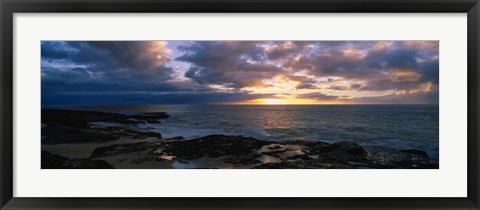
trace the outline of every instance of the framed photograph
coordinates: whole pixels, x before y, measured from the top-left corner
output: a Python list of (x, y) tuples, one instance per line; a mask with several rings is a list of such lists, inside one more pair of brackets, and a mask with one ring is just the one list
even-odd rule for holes
[(366, 209), (479, 209), (478, 83), (479, 79), (479, 5), (477, 0), (389, 1), (270, 1), (163, 0), (5, 1), (0, 4), (2, 13), (1, 36), (1, 162), (0, 167), (1, 209)]

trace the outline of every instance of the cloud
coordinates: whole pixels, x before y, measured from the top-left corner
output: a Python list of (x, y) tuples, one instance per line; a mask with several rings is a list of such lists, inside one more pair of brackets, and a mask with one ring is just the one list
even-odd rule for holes
[(138, 79), (163, 80), (168, 78), (171, 72), (171, 68), (165, 65), (171, 60), (171, 50), (166, 47), (167, 42), (161, 41), (90, 41), (86, 42), (80, 41), (57, 42), (53, 41), (42, 41), (42, 69), (50, 67), (55, 64), (63, 64), (64, 70), (69, 70), (69, 67), (81, 66), (86, 71), (94, 72), (105, 77), (120, 79), (125, 79), (129, 78)]
[(238, 88), (262, 85), (262, 80), (272, 78), (274, 75), (282, 73), (282, 69), (274, 63), (267, 60), (265, 55), (259, 43), (246, 41), (203, 41), (193, 43), (195, 44), (179, 47), (186, 53), (176, 59), (178, 60), (191, 63), (192, 67), (186, 72), (185, 76), (201, 84), (215, 84)]
[[(415, 88), (427, 82), (431, 82), (438, 86), (439, 71), (438, 52), (438, 41), (423, 41), (419, 42), (411, 41), (409, 42), (322, 42), (317, 44), (312, 48), (315, 53), (305, 53), (297, 55), (291, 55), (284, 58), (288, 61), (284, 67), (293, 71), (306, 70), (309, 75), (317, 77), (337, 77), (341, 78), (346, 82), (351, 83), (350, 87), (354, 89), (371, 90), (408, 89)], [(312, 88), (314, 83), (308, 81), (301, 83), (298, 88)], [(338, 89), (336, 85), (331, 85), (331, 89)], [(317, 84), (323, 84), (329, 82), (320, 82)], [(288, 59), (292, 57), (296, 59)]]
[[(302, 78), (294, 75), (300, 71), (307, 71), (309, 75), (316, 77), (340, 77), (346, 80), (352, 79), (361, 80), (365, 83), (364, 87), (370, 90), (385, 90), (402, 82), (410, 83), (401, 85), (410, 88), (429, 81), (438, 84), (438, 41), (410, 41), (406, 42), (398, 41), (394, 42), (386, 41), (328, 41), (318, 42), (274, 41), (270, 42), (232, 41), (207, 41), (205, 42), (196, 42), (192, 45), (181, 47), (187, 53), (177, 59), (193, 64), (191, 68), (186, 72), (186, 76), (202, 84), (216, 84), (239, 88), (263, 85), (263, 81), (281, 74), (301, 83), (297, 88), (315, 88), (310, 78)], [(410, 73), (401, 74), (401, 71)]]
[(223, 97), (222, 101), (252, 100), (267, 96), (257, 93), (282, 94), (289, 97), (307, 98), (321, 101), (366, 102), (391, 103), (402, 99), (409, 102), (438, 102), (439, 70), (439, 41), (187, 41), (49, 41), (41, 41), (42, 103), (58, 103), (63, 98), (80, 103), (82, 96), (88, 101), (120, 103), (122, 98), (125, 103), (132, 101), (155, 103), (199, 103), (202, 99), (206, 103), (219, 101), (213, 97)]
[(314, 92), (316, 93), (311, 93), (299, 95), (296, 97), (300, 98), (313, 99), (321, 101), (327, 101), (338, 100), (339, 98), (338, 96), (334, 96), (325, 94), (318, 92)]
[[(69, 99), (79, 103), (83, 100), (88, 101), (92, 98), (108, 104), (108, 97), (104, 98), (98, 96), (110, 92), (117, 92), (116, 97), (123, 98), (121, 94), (130, 95), (134, 92), (148, 91), (157, 92), (177, 92), (192, 88), (198, 91), (212, 88), (195, 86), (188, 81), (178, 82), (171, 82), (173, 70), (168, 64), (172, 59), (172, 50), (167, 47), (167, 43), (163, 41), (86, 41), (42, 41), (41, 45), (42, 53), (42, 104), (69, 103)], [(79, 96), (73, 97), (76, 93)]]
[(100, 105), (123, 104), (218, 104), (231, 103), (249, 100), (266, 97), (274, 97), (269, 94), (250, 94), (245, 92), (241, 93), (211, 92), (204, 92), (200, 94), (193, 92), (178, 92), (170, 93), (146, 91), (131, 91), (127, 92), (109, 91), (96, 91), (60, 92), (44, 94), (42, 90), (42, 105)]
[(302, 83), (298, 85), (295, 87), (298, 89), (314, 89), (318, 88), (313, 84), (311, 83)]
[(422, 93), (414, 94), (392, 95), (373, 97), (364, 98), (360, 98), (352, 100), (354, 104), (355, 103), (376, 104), (438, 104), (439, 102), (439, 97), (438, 92), (426, 92), (428, 93), (420, 92)]

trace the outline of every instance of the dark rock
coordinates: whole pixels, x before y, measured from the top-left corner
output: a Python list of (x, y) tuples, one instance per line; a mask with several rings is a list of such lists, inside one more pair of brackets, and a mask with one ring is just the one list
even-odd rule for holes
[(323, 163), (316, 161), (307, 161), (303, 162), (290, 162), (272, 163), (268, 163), (259, 165), (254, 167), (254, 169), (349, 169), (354, 168), (353, 166), (345, 164), (339, 164)]
[(162, 139), (162, 135), (159, 133), (147, 131), (136, 131), (128, 130), (129, 134), (135, 139), (143, 139), (151, 137)]
[(333, 144), (317, 143), (312, 143), (309, 145), (311, 150), (310, 155), (318, 155), (320, 160), (331, 163), (343, 162), (345, 163), (349, 161), (359, 161), (366, 160), (367, 154), (364, 148), (354, 142), (344, 141), (346, 142), (338, 142)]
[(90, 130), (99, 131), (103, 131), (111, 133), (112, 135), (119, 136), (130, 137), (133, 139), (143, 139), (152, 137), (162, 139), (162, 135), (159, 133), (141, 129), (130, 126), (121, 126), (117, 127), (109, 127), (95, 128)]
[(44, 169), (113, 169), (113, 167), (104, 160), (95, 160), (85, 159), (79, 158), (71, 159), (44, 151), (42, 151), (41, 158), (41, 168)]
[[(211, 158), (222, 158), (222, 162), (233, 164), (237, 167), (252, 167), (258, 169), (294, 169), (298, 168), (309, 169), (344, 169), (363, 168), (367, 169), (382, 168), (438, 168), (438, 162), (430, 159), (423, 151), (403, 151), (382, 147), (363, 147), (353, 142), (340, 142), (332, 144), (321, 142), (297, 142), (295, 147), (292, 142), (287, 143), (270, 142), (242, 136), (212, 135), (190, 140), (164, 140), (157, 142), (145, 142), (130, 144), (120, 144), (97, 148), (92, 154), (91, 158), (128, 154), (137, 151), (135, 158), (127, 160), (133, 164), (137, 164), (147, 161), (165, 161), (160, 157), (163, 155), (172, 156), (179, 162), (186, 164), (193, 160), (206, 157)], [(297, 155), (289, 156), (284, 154), (300, 149), (303, 151)], [(271, 156), (276, 161), (261, 161), (262, 156)]]
[(372, 167), (379, 168), (438, 168), (438, 162), (434, 160), (429, 159), (425, 152), (416, 150), (416, 151), (411, 150), (407, 152), (384, 147), (375, 146), (365, 147), (368, 154), (368, 162), (372, 164)]
[(248, 155), (253, 153), (262, 146), (271, 143), (271, 142), (259, 140), (254, 138), (249, 137), (237, 136), (215, 135), (211, 135), (191, 140), (181, 141), (177, 141), (169, 142), (165, 150), (174, 155), (181, 158), (189, 160), (198, 158), (203, 157), (212, 157), (212, 158), (231, 155), (237, 156), (244, 155)]
[[(89, 159), (70, 159), (42, 151), (42, 168), (107, 168), (111, 167), (107, 162), (93, 159), (111, 156), (124, 155), (120, 162), (135, 164), (154, 161), (162, 161), (174, 159), (179, 162), (187, 164), (192, 161), (201, 158), (218, 158), (219, 162), (232, 164), (236, 167), (273, 168), (361, 168), (438, 168), (438, 161), (431, 160), (424, 151), (416, 150), (397, 150), (384, 147), (363, 147), (353, 142), (341, 142), (335, 143), (294, 141), (290, 142), (272, 142), (259, 140), (251, 137), (219, 135), (211, 135), (186, 141), (182, 136), (162, 140), (162, 134), (137, 127), (134, 124), (143, 123), (157, 123), (169, 115), (163, 112), (128, 115), (102, 112), (42, 109), (42, 123), (46, 124), (42, 129), (42, 144), (76, 143), (112, 141), (122, 137), (135, 139), (158, 138), (156, 142), (146, 142), (119, 144), (96, 148), (92, 153)], [(114, 122), (113, 126), (89, 126), (93, 122)]]
[(152, 155), (153, 153), (154, 148), (155, 150), (156, 143), (146, 142), (139, 142), (139, 143), (117, 144), (112, 145), (103, 147), (99, 147), (95, 149), (90, 157), (91, 158), (97, 158), (109, 156), (119, 155), (148, 150), (152, 150)]
[[(115, 140), (121, 137), (130, 137), (134, 139), (156, 138), (161, 139), (162, 137), (160, 133), (154, 132), (144, 129), (137, 128), (130, 124), (138, 123), (138, 121), (131, 119), (129, 116), (120, 114), (112, 113), (89, 111), (64, 110), (54, 109), (42, 109), (42, 123), (45, 123), (47, 126), (42, 127), (42, 144), (80, 143), (93, 142), (105, 142)], [(91, 127), (89, 123), (100, 121), (119, 123), (119, 126), (97, 127)], [(169, 117), (164, 113), (151, 113), (143, 117), (148, 118), (160, 118)]]
[(181, 140), (167, 141), (163, 140), (158, 142), (145, 142), (122, 144), (118, 144), (97, 148), (92, 152), (91, 159), (117, 155), (124, 155), (135, 152), (142, 157), (136, 158), (135, 157), (133, 165), (143, 161), (152, 159), (157, 160), (162, 155), (169, 155), (174, 156), (177, 161), (187, 163), (191, 160), (203, 157), (217, 158), (226, 156), (225, 162), (232, 163), (238, 165), (256, 164), (259, 163), (256, 159), (259, 155), (254, 152), (264, 145), (271, 143), (272, 142), (263, 141), (252, 138), (237, 136), (213, 135), (191, 140)]
[(174, 137), (166, 139), (165, 140), (180, 141), (184, 140), (186, 139), (182, 136), (178, 136)]
[(402, 150), (400, 151), (404, 152), (414, 155), (422, 156), (428, 158), (428, 156), (426, 152), (424, 151), (413, 149), (409, 149), (411, 150)]
[(133, 124), (146, 122), (151, 123), (159, 123), (160, 119), (168, 118), (169, 116), (166, 112), (148, 113), (144, 113), (130, 116), (122, 114), (105, 112), (91, 111), (68, 110), (56, 109), (42, 109), (42, 122), (48, 125), (61, 125), (76, 128), (89, 128), (91, 122), (113, 122), (125, 124)]
[(61, 125), (70, 127), (75, 128), (90, 128), (90, 122), (106, 121), (112, 122), (127, 123), (133, 123), (128, 118), (128, 116), (120, 114), (103, 112), (91, 111), (64, 110), (60, 109), (42, 109), (41, 118), (42, 122), (49, 126), (54, 125)]
[(261, 163), (256, 159), (259, 157), (257, 154), (249, 154), (247, 155), (231, 156), (225, 159), (224, 161), (225, 163), (229, 163), (237, 165), (248, 165)]

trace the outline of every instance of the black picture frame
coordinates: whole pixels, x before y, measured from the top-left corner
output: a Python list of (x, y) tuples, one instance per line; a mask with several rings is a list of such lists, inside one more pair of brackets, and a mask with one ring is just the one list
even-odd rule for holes
[[(0, 132), (1, 136), (0, 153), (1, 157), (0, 172), (0, 203), (1, 209), (158, 209), (375, 209), (479, 209), (479, 155), (480, 149), (478, 141), (479, 133), (478, 125), (479, 113), (479, 56), (479, 20), (480, 6), (478, 0), (340, 0), (333, 1), (327, 0), (196, 0), (73, 0), (1, 0), (1, 54), (0, 61), (2, 69), (0, 90), (1, 106), (0, 118), (1, 122)], [(153, 13), (200, 13), (204, 12), (215, 13), (254, 13), (258, 12), (275, 13), (283, 12), (292, 13), (405, 13), (468, 13), (468, 18), (468, 196), (464, 198), (307, 198), (23, 198), (13, 197), (13, 123), (13, 113), (14, 108), (13, 99), (13, 14), (18, 13), (121, 13)]]

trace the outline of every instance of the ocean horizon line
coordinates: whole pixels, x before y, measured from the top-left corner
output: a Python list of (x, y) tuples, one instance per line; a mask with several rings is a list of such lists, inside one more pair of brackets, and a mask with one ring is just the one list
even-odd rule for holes
[(371, 105), (386, 106), (399, 106), (403, 105), (407, 106), (412, 105), (439, 105), (439, 103), (422, 103), (400, 104), (390, 104), (370, 103), (368, 104), (69, 104), (41, 105), (41, 108), (56, 107), (97, 107), (120, 106), (360, 106), (364, 105), (367, 106)]

